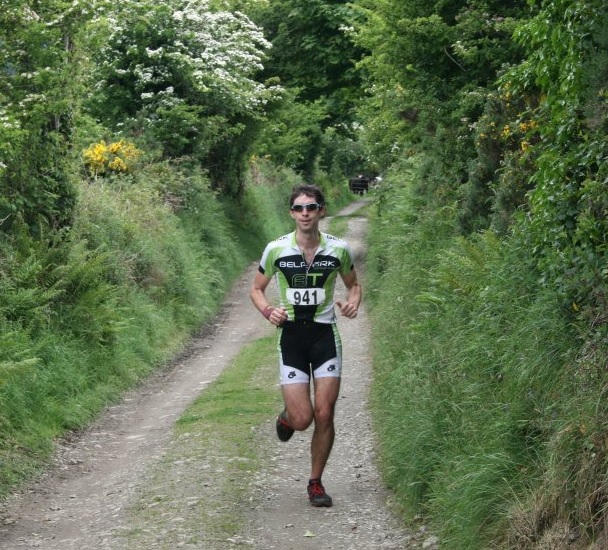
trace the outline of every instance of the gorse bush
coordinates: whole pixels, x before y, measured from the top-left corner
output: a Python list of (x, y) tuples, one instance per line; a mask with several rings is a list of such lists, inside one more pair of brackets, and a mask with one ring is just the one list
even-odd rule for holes
[(83, 152), (84, 164), (93, 176), (98, 176), (107, 173), (123, 173), (131, 171), (136, 160), (141, 156), (141, 152), (136, 148), (134, 144), (125, 140), (120, 140), (106, 145), (105, 140), (90, 146)]

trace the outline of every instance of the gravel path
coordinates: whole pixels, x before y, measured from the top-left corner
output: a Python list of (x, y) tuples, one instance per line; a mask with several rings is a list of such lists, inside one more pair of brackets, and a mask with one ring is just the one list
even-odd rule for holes
[[(133, 503), (149, 482), (149, 474), (177, 444), (172, 438), (172, 426), (186, 408), (232, 360), (243, 345), (270, 333), (271, 329), (250, 304), (248, 290), (256, 266), (252, 266), (235, 285), (214, 325), (194, 342), (188, 356), (113, 407), (109, 408), (89, 430), (66, 441), (59, 447), (54, 467), (35, 485), (11, 498), (0, 507), (0, 548), (7, 550), (38, 548), (49, 550), (150, 550), (170, 548), (202, 548), (215, 550), (241, 547), (288, 550), (323, 548), (341, 550), (438, 548), (438, 541), (421, 525), (406, 529), (391, 512), (391, 495), (383, 486), (376, 467), (375, 443), (367, 403), (371, 370), (368, 322), (364, 304), (356, 320), (340, 319), (339, 326), (344, 346), (344, 377), (336, 415), (337, 437), (323, 480), (334, 501), (332, 509), (311, 508), (306, 499), (306, 484), (310, 466), (309, 451), (311, 430), (297, 434), (287, 443), (279, 443), (274, 432), (274, 419), (270, 418), (261, 435), (263, 445), (272, 452), (268, 466), (257, 472), (248, 492), (235, 506), (246, 514), (245, 532), (234, 539), (193, 544), (187, 542), (189, 533), (175, 539), (175, 532), (170, 537), (151, 520), (136, 527), (151, 536), (125, 539), (124, 532), (132, 529)], [(358, 270), (362, 276), (364, 267), (366, 220), (355, 216), (350, 220), (347, 238), (357, 257)], [(176, 517), (170, 518), (174, 531), (195, 529), (196, 521), (185, 521), (176, 509)], [(193, 480), (205, 468), (200, 462), (193, 466), (185, 460), (181, 466)], [(348, 215), (363, 204), (360, 200), (339, 214)], [(168, 478), (165, 492), (171, 493), (171, 482)]]

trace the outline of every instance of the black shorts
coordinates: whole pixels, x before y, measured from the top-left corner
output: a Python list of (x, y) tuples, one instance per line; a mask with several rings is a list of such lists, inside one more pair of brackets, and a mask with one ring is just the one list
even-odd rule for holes
[(294, 322), (286, 322), (281, 327), (279, 339), (280, 369), (280, 376), (281, 384), (302, 383), (309, 383), (311, 375), (316, 378), (325, 377), (340, 377), (342, 365), (342, 350), (340, 337), (335, 324), (307, 322), (302, 323)]

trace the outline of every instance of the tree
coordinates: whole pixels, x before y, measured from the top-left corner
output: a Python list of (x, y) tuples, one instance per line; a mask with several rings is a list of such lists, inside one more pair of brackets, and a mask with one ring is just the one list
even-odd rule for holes
[(383, 159), (385, 166), (408, 151), (423, 150), (432, 155), (439, 169), (445, 173), (437, 179), (452, 182), (452, 192), (468, 178), (468, 167), (474, 150), (471, 127), (483, 113), (487, 88), (496, 78), (503, 65), (519, 61), (520, 53), (511, 36), (516, 20), (525, 10), (527, 4), (522, 0), (506, 3), (493, 0), (468, 1), (442, 0), (431, 1), (357, 0), (353, 3), (361, 15), (355, 30), (358, 43), (371, 53), (361, 61), (362, 72), (368, 76), (369, 102), (364, 103), (361, 111), (366, 139), (373, 155)]
[(606, 186), (608, 179), (608, 111), (606, 107), (606, 88), (608, 81), (608, 9), (602, 0), (547, 0), (540, 2), (538, 15), (519, 28), (516, 36), (528, 53), (526, 60), (503, 76), (503, 87), (522, 97), (537, 98), (523, 115), (537, 120), (538, 143), (531, 148), (535, 156), (534, 172), (531, 178), (533, 188), (529, 194), (529, 214), (522, 223), (521, 230), (546, 283), (560, 292), (565, 306), (580, 311), (591, 324), (607, 327), (608, 323), (605, 313), (608, 306), (606, 269), (608, 242), (608, 194)]
[(211, 11), (208, 0), (174, 2), (162, 1), (130, 1), (114, 5), (99, 28), (96, 40), (100, 47), (94, 55), (96, 88), (90, 103), (92, 112), (112, 129), (124, 129), (133, 133), (152, 133), (162, 148), (165, 157), (192, 156), (212, 172), (217, 186), (230, 192), (239, 186), (238, 182), (226, 181), (226, 173), (242, 163), (249, 140), (246, 130), (251, 128), (263, 113), (267, 103), (279, 94), (279, 87), (260, 83), (255, 76), (261, 70), (265, 51), (269, 46), (260, 29), (240, 12)]
[(324, 127), (353, 121), (353, 108), (357, 101), (360, 90), (360, 77), (355, 65), (364, 52), (353, 42), (350, 31), (355, 13), (347, 0), (310, 0), (303, 2), (296, 0), (275, 0), (257, 11), (256, 18), (273, 46), (266, 67), (265, 74), (278, 76), (283, 86), (299, 90), (299, 99), (304, 102), (325, 101), (327, 116)]
[(78, 64), (75, 60), (74, 40), (77, 33), (76, 29), (85, 17), (85, 7), (79, 2), (69, 3), (51, 0), (34, 3), (12, 0), (4, 3), (0, 16), (0, 65), (2, 69), (0, 75), (0, 217), (2, 230), (8, 231), (16, 219), (21, 218), (31, 228), (37, 228), (41, 222), (56, 228), (70, 223), (74, 201), (74, 193), (70, 180), (67, 158), (72, 130), (73, 117), (78, 107)]

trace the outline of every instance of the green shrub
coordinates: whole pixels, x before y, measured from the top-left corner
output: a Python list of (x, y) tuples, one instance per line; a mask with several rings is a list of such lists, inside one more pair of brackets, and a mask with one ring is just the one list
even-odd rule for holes
[(375, 373), (372, 401), (381, 441), (381, 454), (386, 480), (410, 511), (428, 513), (436, 525), (445, 548), (487, 549), (498, 537), (519, 502), (527, 499), (532, 487), (538, 487), (548, 467), (558, 456), (552, 443), (570, 413), (560, 404), (559, 395), (572, 395), (568, 373), (579, 349), (572, 328), (563, 316), (555, 293), (538, 287), (536, 273), (528, 269), (522, 259), (523, 250), (487, 232), (467, 239), (455, 237), (456, 217), (448, 210), (432, 210), (421, 204), (410, 183), (414, 173), (392, 175), (391, 202), (380, 202), (372, 222), (368, 274), (372, 308)]

